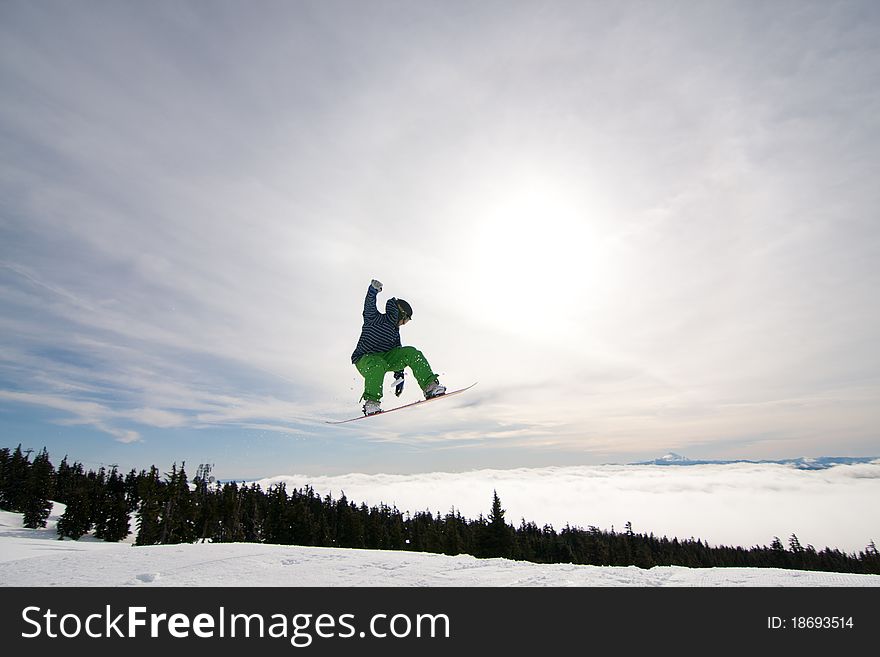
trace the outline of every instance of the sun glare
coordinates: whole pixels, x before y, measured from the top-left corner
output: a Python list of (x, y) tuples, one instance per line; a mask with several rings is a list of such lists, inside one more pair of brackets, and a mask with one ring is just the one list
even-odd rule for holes
[(551, 180), (530, 177), (513, 181), (503, 189), (487, 198), (480, 215), (475, 217), (472, 239), (474, 276), (473, 283), (480, 293), (482, 307), (491, 312), (492, 317), (518, 331), (532, 332), (566, 314), (568, 304), (577, 304), (593, 283), (597, 274), (591, 225), (591, 210), (583, 196)]

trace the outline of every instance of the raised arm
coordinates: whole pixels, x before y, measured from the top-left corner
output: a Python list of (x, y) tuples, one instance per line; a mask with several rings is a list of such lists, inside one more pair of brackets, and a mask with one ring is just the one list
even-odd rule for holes
[(364, 320), (372, 320), (378, 315), (378, 311), (376, 303), (377, 294), (382, 290), (382, 283), (374, 279), (369, 286), (365, 297), (363, 314)]

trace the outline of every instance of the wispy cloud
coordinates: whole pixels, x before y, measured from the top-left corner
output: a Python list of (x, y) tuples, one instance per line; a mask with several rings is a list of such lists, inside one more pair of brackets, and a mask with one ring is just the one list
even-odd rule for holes
[(58, 421), (66, 425), (83, 424), (90, 425), (102, 432), (110, 434), (118, 441), (122, 443), (129, 443), (138, 442), (141, 438), (139, 433), (132, 430), (119, 428), (108, 423), (108, 420), (118, 417), (118, 413), (101, 404), (90, 402), (72, 400), (71, 398), (29, 393), (14, 392), (0, 389), (0, 399), (17, 403), (34, 405), (62, 411), (71, 416)]
[[(11, 2), (0, 8), (0, 141), (4, 155), (0, 162), (0, 382), (7, 405), (50, 409), (126, 440), (148, 429), (226, 427), (368, 442), (376, 460), (401, 458), (398, 445), (448, 452), (458, 444), (464, 465), (478, 449), (520, 454), (525, 464), (543, 449), (589, 461), (610, 454), (641, 456), (666, 447), (749, 451), (756, 457), (875, 451), (880, 355), (872, 346), (879, 331), (880, 229), (876, 221), (880, 54), (873, 3), (801, 3), (798, 11), (739, 2), (684, 9), (643, 3), (512, 3), (501, 10), (467, 3), (373, 4), (368, 9), (320, 3), (277, 5), (255, 14), (232, 5), (207, 13), (196, 3), (73, 9), (61, 3)], [(421, 347), (446, 384), (481, 386), (446, 410), (375, 421), (354, 431), (322, 427), (322, 419), (356, 414), (362, 381), (348, 360), (359, 330), (363, 290), (373, 276), (414, 305), (416, 320), (404, 329), (404, 341)], [(315, 464), (346, 457), (310, 446)], [(419, 398), (413, 385), (400, 401)]]

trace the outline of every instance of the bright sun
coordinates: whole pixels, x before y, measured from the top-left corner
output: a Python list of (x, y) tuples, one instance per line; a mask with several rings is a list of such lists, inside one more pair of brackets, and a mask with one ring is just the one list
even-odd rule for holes
[(481, 307), (522, 332), (532, 332), (565, 313), (567, 304), (578, 304), (600, 273), (595, 254), (596, 246), (591, 225), (594, 219), (583, 192), (549, 179), (533, 176), (512, 181), (501, 190), (487, 196), (475, 219), (471, 239), (472, 284), (480, 295)]

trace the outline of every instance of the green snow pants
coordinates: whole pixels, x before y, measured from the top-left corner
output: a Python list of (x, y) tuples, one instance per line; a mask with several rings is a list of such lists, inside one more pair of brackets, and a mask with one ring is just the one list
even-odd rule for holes
[(393, 372), (402, 370), (406, 367), (410, 368), (422, 391), (429, 384), (438, 380), (438, 376), (432, 370), (428, 362), (421, 351), (411, 346), (395, 347), (384, 353), (366, 354), (359, 359), (355, 365), (359, 373), (365, 378), (365, 386), (363, 396), (363, 400), (380, 401), (382, 397), (384, 379), (386, 372)]

